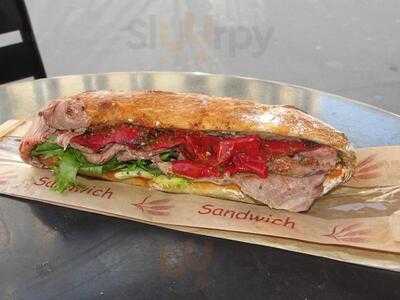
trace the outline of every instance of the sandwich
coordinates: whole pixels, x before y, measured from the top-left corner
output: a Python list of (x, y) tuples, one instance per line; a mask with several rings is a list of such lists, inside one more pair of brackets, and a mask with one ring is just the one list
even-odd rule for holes
[(20, 155), (24, 161), (36, 167), (52, 169), (56, 182), (54, 189), (63, 192), (73, 188), (78, 182), (77, 175), (141, 186), (166, 192), (194, 194), (230, 200), (262, 204), (273, 208), (298, 212), (308, 210), (315, 200), (350, 178), (354, 169), (355, 153), (349, 141), (344, 134), (292, 106), (278, 105), (268, 105), (225, 97), (214, 97), (201, 94), (160, 91), (134, 91), (130, 92), (90, 91), (52, 101), (39, 113), (20, 145)]

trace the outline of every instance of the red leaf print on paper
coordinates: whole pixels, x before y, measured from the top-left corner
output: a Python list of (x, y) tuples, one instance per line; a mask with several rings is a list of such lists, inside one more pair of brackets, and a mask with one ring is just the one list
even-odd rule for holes
[(353, 238), (344, 238), (340, 239), (341, 241), (355, 243), (361, 243), (367, 241), (363, 238), (359, 237), (355, 237)]
[(151, 204), (153, 205), (156, 204), (164, 204), (169, 202), (169, 199), (162, 199), (158, 200), (153, 200), (148, 203)]
[(172, 208), (172, 206), (168, 206), (166, 205), (164, 206), (151, 206), (151, 209), (156, 210), (170, 210), (168, 209)]
[(346, 225), (347, 224), (338, 225), (334, 226), (332, 230), (329, 234), (321, 235), (327, 237), (334, 239), (338, 241), (357, 243), (360, 243), (368, 241), (366, 238), (369, 235), (370, 231), (369, 229), (360, 229), (360, 227), (364, 224), (360, 223), (352, 223), (354, 224)]
[(366, 229), (362, 230), (357, 230), (348, 232), (343, 234), (343, 237), (353, 237), (355, 236), (366, 235), (370, 233), (370, 230)]
[(175, 206), (172, 205), (164, 205), (162, 204), (167, 204), (171, 200), (167, 199), (164, 199), (154, 200), (147, 202), (147, 201), (150, 196), (146, 196), (141, 202), (136, 203), (132, 203), (135, 207), (142, 211), (152, 215), (164, 216), (169, 215), (169, 210)]
[(383, 166), (383, 162), (377, 162), (376, 160), (377, 154), (373, 154), (359, 162), (355, 168), (355, 171), (353, 175), (353, 178), (357, 180), (362, 180), (373, 179), (379, 177), (381, 174), (377, 171)]
[(147, 213), (154, 215), (169, 215), (169, 212), (158, 211), (154, 210), (146, 210)]
[(0, 185), (3, 185), (8, 183), (9, 179), (14, 178), (17, 176), (14, 172), (3, 172), (1, 173), (0, 174)]
[(7, 183), (8, 179), (6, 176), (4, 176), (0, 175), (0, 184), (3, 184)]

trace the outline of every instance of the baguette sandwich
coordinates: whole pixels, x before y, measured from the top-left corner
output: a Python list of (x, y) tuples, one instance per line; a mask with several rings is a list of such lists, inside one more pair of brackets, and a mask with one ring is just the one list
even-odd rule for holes
[(352, 147), (345, 135), (326, 124), (291, 106), (271, 106), (243, 100), (197, 94), (156, 91), (115, 92), (110, 91), (83, 92), (73, 96), (51, 101), (38, 115), (20, 145), (20, 153), (23, 160), (34, 166), (53, 170), (56, 178), (55, 189), (62, 192), (72, 188), (76, 183), (77, 174), (151, 188), (167, 192), (196, 194), (231, 200), (263, 204), (273, 208), (297, 212), (308, 210), (316, 199), (350, 178), (354, 169), (355, 155)]

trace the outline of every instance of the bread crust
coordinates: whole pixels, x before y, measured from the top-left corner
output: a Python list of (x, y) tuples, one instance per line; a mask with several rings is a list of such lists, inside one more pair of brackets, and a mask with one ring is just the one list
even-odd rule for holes
[[(40, 124), (46, 131), (67, 130), (80, 130), (90, 127), (107, 125), (111, 126), (124, 123), (154, 128), (166, 128), (213, 132), (233, 132), (241, 134), (258, 134), (262, 136), (269, 135), (302, 139), (311, 141), (337, 149), (341, 158), (340, 171), (333, 175), (327, 176), (324, 183), (323, 194), (351, 177), (355, 162), (355, 152), (345, 135), (327, 124), (291, 106), (268, 105), (225, 97), (214, 97), (200, 94), (159, 91), (137, 91), (129, 92), (96, 91), (82, 93), (50, 102), (46, 108), (39, 113)], [(195, 182), (188, 187), (166, 192), (189, 193), (247, 202), (254, 203), (254, 200), (244, 195), (236, 185), (225, 186), (219, 185), (213, 183)], [(33, 161), (29, 152), (35, 147), (28, 134), (21, 143), (20, 149), (22, 158), (29, 163), (39, 166), (46, 167), (46, 163)], [(163, 190), (150, 181), (137, 178), (133, 178), (121, 181), (128, 184), (148, 186), (156, 189)], [(119, 181), (110, 174), (100, 176), (105, 180)]]
[[(332, 127), (291, 106), (269, 105), (226, 97), (215, 97), (201, 94), (168, 92), (164, 91), (138, 91), (128, 92), (95, 91), (82, 93), (50, 102), (47, 108), (41, 112), (49, 126), (61, 130), (104, 125), (114, 125), (127, 122), (137, 125), (154, 128), (168, 128), (205, 131), (224, 131), (242, 133), (270, 134), (304, 139), (330, 146), (343, 151), (347, 151), (349, 143), (345, 135)], [(65, 120), (76, 117), (76, 121), (72, 124)], [(59, 114), (55, 118), (54, 114)]]
[[(355, 161), (355, 154), (353, 148), (345, 135), (329, 125), (291, 106), (273, 105), (266, 105), (247, 100), (242, 100), (226, 97), (215, 97), (201, 94), (160, 91), (139, 91), (125, 92), (103, 91), (94, 91), (86, 92), (53, 101), (40, 113), (49, 127), (61, 130), (76, 129), (104, 125), (112, 126), (122, 123), (130, 123), (136, 125), (154, 128), (169, 128), (200, 131), (223, 131), (247, 134), (275, 135), (308, 140), (335, 148), (339, 150), (345, 167), (353, 170)], [(350, 173), (344, 177), (349, 178)]]

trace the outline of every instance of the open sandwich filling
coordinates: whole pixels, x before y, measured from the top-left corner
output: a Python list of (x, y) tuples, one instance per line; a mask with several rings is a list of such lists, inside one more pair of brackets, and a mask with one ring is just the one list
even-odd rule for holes
[(32, 156), (40, 160), (53, 159), (56, 178), (56, 190), (62, 192), (76, 184), (76, 177), (78, 173), (89, 175), (102, 175), (112, 171), (116, 179), (124, 179), (138, 177), (154, 180), (164, 189), (168, 190), (168, 186), (183, 187), (197, 181), (211, 182), (222, 185), (229, 184), (236, 184), (243, 193), (261, 202), (274, 201), (276, 207), (295, 198), (300, 206), (310, 202), (321, 194), (325, 177), (337, 167), (339, 160), (337, 150), (327, 146), (303, 140), (277, 137), (262, 137), (258, 135), (239, 135), (232, 133), (205, 132), (149, 128), (124, 124), (112, 127), (88, 128), (85, 132), (60, 131), (50, 136), (32, 151)]

